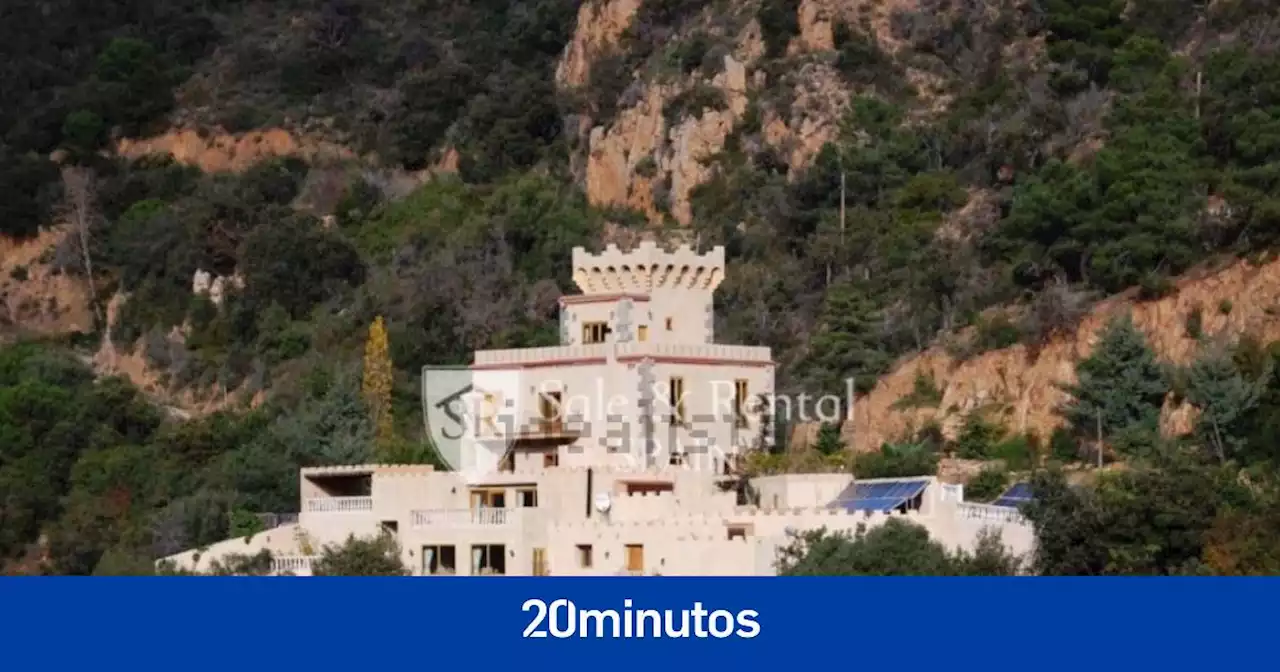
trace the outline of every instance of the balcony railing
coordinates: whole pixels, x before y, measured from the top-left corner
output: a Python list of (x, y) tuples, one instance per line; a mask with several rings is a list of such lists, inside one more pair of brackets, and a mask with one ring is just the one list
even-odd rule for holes
[(499, 508), (481, 508), (477, 509), (441, 509), (415, 510), (411, 511), (411, 527), (420, 528), (433, 526), (504, 525), (514, 521), (515, 517), (510, 510)]
[(702, 343), (675, 343), (641, 342), (611, 343), (477, 351), (474, 356), (474, 364), (478, 366), (490, 366), (513, 365), (525, 363), (564, 360), (603, 359), (611, 355), (621, 358), (631, 358), (649, 356), (741, 361), (767, 363), (771, 361), (770, 349), (765, 347)]
[(310, 575), (312, 572), (312, 565), (318, 556), (277, 556), (272, 559), (271, 570), (271, 574), (277, 574)]
[(1026, 520), (1018, 510), (1012, 508), (973, 503), (960, 503), (957, 510), (960, 517), (968, 519), (978, 519), (1001, 523), (1026, 524)]
[(315, 513), (326, 512), (360, 512), (371, 511), (373, 507), (372, 497), (366, 496), (359, 497), (342, 497), (312, 498), (306, 500), (305, 511)]

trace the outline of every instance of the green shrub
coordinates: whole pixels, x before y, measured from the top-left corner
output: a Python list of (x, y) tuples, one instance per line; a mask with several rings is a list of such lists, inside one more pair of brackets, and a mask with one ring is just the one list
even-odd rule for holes
[(635, 167), (636, 174), (645, 178), (653, 178), (657, 173), (657, 163), (652, 155), (646, 155), (639, 160)]
[(941, 402), (943, 394), (932, 374), (924, 371), (918, 371), (914, 380), (912, 392), (896, 401), (891, 407), (895, 409), (924, 408), (937, 407)]
[(799, 34), (799, 0), (763, 0), (757, 10), (756, 17), (759, 23), (768, 58), (776, 58), (783, 55), (791, 39)]
[(1188, 312), (1185, 322), (1185, 332), (1188, 337), (1195, 339), (1200, 339), (1203, 335), (1203, 315), (1201, 307), (1197, 306)]
[(951, 449), (957, 457), (964, 459), (987, 459), (993, 457), (993, 449), (996, 445), (1005, 435), (1005, 429), (999, 424), (986, 419), (981, 412), (971, 412), (966, 417), (962, 428)]
[(1050, 454), (1054, 459), (1064, 463), (1071, 463), (1080, 459), (1080, 445), (1069, 429), (1065, 427), (1058, 427), (1053, 432), (1050, 439)]
[(1006, 467), (1012, 471), (1022, 471), (1030, 469), (1035, 463), (1039, 450), (1038, 441), (1036, 437), (1023, 434), (1017, 434), (997, 443), (990, 448), (989, 454), (991, 458), (1003, 461)]
[(728, 102), (723, 92), (710, 84), (699, 82), (672, 98), (665, 106), (663, 112), (668, 127), (674, 126), (687, 117), (699, 117), (707, 109), (718, 111), (728, 109)]
[(1003, 468), (989, 466), (983, 469), (965, 484), (964, 493), (966, 501), (985, 503), (992, 501), (1006, 489), (1008, 482), (1008, 472)]
[(859, 454), (855, 457), (853, 468), (855, 476), (860, 479), (891, 478), (936, 475), (940, 456), (921, 444), (885, 444), (881, 447), (880, 451)]

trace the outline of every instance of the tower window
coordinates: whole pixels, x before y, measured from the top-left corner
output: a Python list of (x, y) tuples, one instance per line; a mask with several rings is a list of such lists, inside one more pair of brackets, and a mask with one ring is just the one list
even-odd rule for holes
[(672, 424), (684, 424), (685, 420), (685, 412), (683, 379), (679, 377), (673, 377), (669, 379), (669, 396), (668, 400), (669, 406), (672, 410), (671, 421)]
[(584, 344), (591, 344), (604, 343), (611, 330), (606, 322), (590, 322), (583, 325), (583, 335), (582, 340)]
[(665, 327), (666, 331), (673, 331), (673, 318), (667, 317), (665, 320)]
[(746, 403), (748, 392), (748, 380), (744, 379), (735, 380), (734, 395), (735, 420), (738, 427), (747, 427)]

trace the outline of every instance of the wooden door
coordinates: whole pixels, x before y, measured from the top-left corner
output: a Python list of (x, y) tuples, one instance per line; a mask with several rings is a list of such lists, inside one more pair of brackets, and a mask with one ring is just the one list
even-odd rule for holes
[(643, 571), (644, 567), (644, 560), (643, 545), (635, 544), (630, 544), (626, 546), (627, 571)]

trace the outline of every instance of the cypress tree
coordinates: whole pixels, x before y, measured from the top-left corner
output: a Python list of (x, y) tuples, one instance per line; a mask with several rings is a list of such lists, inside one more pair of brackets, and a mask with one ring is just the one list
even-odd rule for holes
[(374, 436), (379, 455), (392, 446), (394, 439), (394, 431), (391, 400), (393, 377), (393, 368), (389, 353), (388, 340), (383, 318), (379, 315), (371, 325), (365, 349), (364, 360), (362, 392), (374, 431)]

